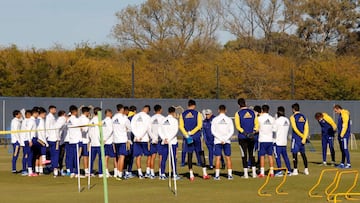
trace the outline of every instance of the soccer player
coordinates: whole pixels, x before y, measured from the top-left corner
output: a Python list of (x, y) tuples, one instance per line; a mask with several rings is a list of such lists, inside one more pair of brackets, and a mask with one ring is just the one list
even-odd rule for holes
[(11, 132), (12, 130), (11, 137), (11, 141), (13, 148), (12, 167), (12, 173), (17, 173), (16, 167), (16, 163), (19, 155), (20, 147), (20, 133), (18, 132), (21, 128), (21, 124), (22, 120), (21, 118), (22, 116), (20, 111), (18, 110), (14, 110), (13, 113), (13, 118), (11, 122)]
[(337, 127), (333, 119), (326, 113), (317, 112), (315, 115), (315, 119), (317, 120), (321, 127), (322, 143), (322, 151), (323, 165), (327, 165), (326, 159), (327, 157), (326, 152), (327, 154), (327, 147), (328, 145), (330, 150), (331, 156), (331, 165), (335, 167), (335, 158), (334, 141), (334, 137), (335, 131)]
[(78, 164), (77, 160), (79, 155), (79, 151), (77, 151), (77, 148), (80, 148), (82, 139), (82, 135), (80, 127), (80, 121), (77, 116), (78, 114), (78, 110), (77, 106), (73, 105), (69, 106), (69, 110), (71, 114), (68, 120), (68, 132), (69, 140), (68, 151), (65, 153), (69, 153), (68, 160), (69, 158), (67, 168), (70, 169), (70, 178), (78, 177), (79, 174), (74, 174), (78, 172)]
[(106, 167), (105, 172), (106, 177), (111, 177), (108, 167), (109, 159), (112, 158), (116, 158), (115, 155), (113, 143), (113, 131), (112, 116), (112, 112), (110, 109), (106, 109), (105, 112), (105, 118), (102, 122), (103, 132), (104, 137), (103, 138), (104, 140), (105, 156)]
[[(31, 151), (29, 144), (30, 132), (25, 132), (20, 134), (20, 146), (24, 147), (23, 148), (22, 168), (22, 176), (27, 176), (28, 174), (27, 170), (28, 162), (28, 158)], [(31, 114), (31, 110), (26, 110), (25, 113), (25, 117), (21, 124), (21, 130), (27, 130), (30, 120)]]
[[(57, 167), (61, 170), (63, 169), (63, 161), (65, 153), (65, 146), (69, 144), (67, 143), (65, 143), (64, 140), (67, 133), (67, 126), (66, 124), (67, 120), (66, 113), (64, 110), (60, 110), (58, 113), (58, 117), (55, 124), (57, 130), (56, 131), (57, 141), (59, 148), (58, 153), (59, 157), (58, 158), (58, 162)], [(62, 171), (62, 175), (65, 175), (66, 173)], [(57, 170), (58, 169), (54, 168), (54, 176), (55, 174), (55, 170)]]
[[(285, 109), (282, 105), (277, 108), (277, 118), (274, 125), (275, 139), (274, 153), (278, 169), (279, 168), (281, 168), (281, 155), (283, 158), (286, 166), (288, 170), (288, 176), (291, 175), (291, 168), (289, 159), (287, 153), (287, 140), (289, 131), (290, 123), (289, 119), (285, 116)], [(281, 176), (283, 175), (282, 171), (280, 171), (275, 174), (275, 176)]]
[(307, 118), (301, 113), (300, 112), (300, 107), (298, 103), (296, 103), (292, 105), (292, 108), (293, 114), (290, 118), (290, 122), (292, 127), (292, 147), (291, 151), (293, 155), (293, 159), (294, 167), (292, 175), (298, 175), (298, 171), (297, 167), (298, 163), (298, 158), (297, 156), (300, 151), (303, 160), (305, 169), (304, 168), (304, 173), (305, 175), (309, 175), (308, 165), (307, 158), (305, 152), (305, 146), (309, 131), (309, 127)]
[[(127, 154), (125, 157), (125, 168), (127, 169), (125, 173), (126, 173), (126, 178), (133, 178), (134, 176), (132, 173), (133, 162), (134, 160), (133, 148), (134, 144), (134, 135), (131, 131), (129, 134), (128, 132), (128, 141), (129, 139), (127, 150)], [(130, 106), (126, 115), (127, 115), (131, 123), (131, 121), (133, 117), (137, 112), (137, 110), (136, 106)], [(124, 109), (125, 111), (125, 108)]]
[(256, 119), (258, 119), (259, 127), (259, 131), (260, 157), (260, 173), (258, 177), (263, 178), (265, 175), (264, 167), (265, 163), (265, 155), (267, 155), (270, 167), (269, 173), (272, 178), (274, 176), (273, 163), (273, 133), (275, 120), (269, 113), (269, 106), (267, 105), (263, 105), (262, 107), (262, 111), (261, 115)]
[[(253, 155), (255, 160), (255, 154), (257, 154), (257, 160), (255, 164), (257, 168), (258, 166), (259, 168), (260, 162), (259, 147), (258, 136), (259, 138), (259, 134), (260, 133), (256, 132), (254, 134), (254, 146)], [(257, 105), (253, 107), (253, 109), (255, 113), (256, 117), (260, 116), (262, 109), (261, 111), (261, 106)], [(251, 161), (248, 161), (248, 166), (252, 165), (251, 164)]]
[(150, 178), (150, 159), (151, 161), (150, 153), (148, 147), (149, 140), (149, 136), (151, 129), (151, 118), (148, 114), (150, 111), (150, 107), (149, 105), (145, 105), (142, 110), (142, 111), (133, 116), (133, 117), (131, 121), (131, 128), (132, 132), (134, 135), (134, 156), (136, 159), (136, 164), (138, 172), (138, 175), (139, 179), (144, 179), (144, 178), (141, 167), (141, 159), (142, 155), (147, 156), (147, 161), (146, 176)]
[[(203, 121), (203, 126), (202, 130), (205, 142), (206, 145), (208, 150), (209, 168), (212, 169), (213, 169), (213, 165), (214, 151), (215, 150), (214, 143), (214, 136), (211, 131), (211, 123), (212, 121), (215, 117), (212, 113), (211, 109), (205, 109), (203, 112), (204, 116), (205, 114), (205, 118)], [(222, 167), (220, 168), (225, 168), (225, 164), (223, 156), (221, 154), (221, 163)]]
[(51, 168), (53, 171), (54, 177), (58, 176), (58, 167), (59, 151), (58, 132), (58, 130), (56, 130), (56, 120), (55, 115), (57, 110), (55, 106), (54, 105), (50, 105), (48, 109), (49, 111), (48, 115), (46, 117), (45, 124), (47, 141), (49, 145), (50, 153), (51, 164)]
[(230, 156), (231, 156), (231, 138), (234, 133), (234, 128), (232, 120), (227, 116), (226, 115), (226, 109), (225, 105), (220, 105), (219, 108), (219, 115), (214, 118), (211, 123), (211, 131), (214, 136), (215, 152), (216, 160), (215, 171), (215, 175), (214, 180), (220, 180), (220, 160), (222, 153), (223, 150), (225, 155), (228, 171), (228, 179), (231, 180), (233, 179), (232, 172), (232, 164)]
[(51, 161), (50, 160), (46, 160), (46, 150), (49, 145), (47, 142), (45, 128), (46, 130), (45, 125), (46, 111), (42, 106), (41, 108), (40, 106), (39, 111), (37, 130), (37, 142), (40, 149), (40, 157), (38, 157), (37, 164), (37, 165), (39, 168), (39, 174), (43, 174), (43, 168), (44, 168), (46, 164), (51, 163)]
[[(248, 178), (248, 162), (250, 160), (252, 168), (252, 177), (256, 179), (256, 172), (255, 159), (253, 154), (254, 144), (254, 135), (258, 130), (258, 120), (256, 115), (254, 111), (246, 107), (245, 99), (241, 98), (237, 100), (240, 110), (235, 113), (235, 126), (238, 131), (238, 139), (241, 152), (242, 156), (242, 161), (244, 173), (244, 178)], [(248, 159), (249, 156), (249, 160)]]
[[(342, 156), (341, 162), (338, 166), (338, 168), (351, 168), (350, 155), (348, 147), (349, 140), (351, 135), (351, 131), (350, 126), (351, 128), (350, 121), (350, 113), (348, 110), (344, 109), (339, 105), (338, 104), (334, 106), (334, 112), (339, 115), (337, 124), (338, 134), (338, 139)], [(346, 166), (345, 163), (345, 158), (346, 160)]]
[(202, 148), (201, 137), (202, 122), (202, 118), (201, 113), (195, 110), (196, 106), (196, 102), (191, 99), (188, 102), (188, 109), (183, 112), (180, 116), (179, 121), (179, 128), (185, 138), (187, 143), (186, 148), (188, 155), (188, 166), (190, 174), (190, 181), (194, 181), (194, 175), (192, 165), (192, 157), (194, 151), (200, 154), (200, 160), (203, 171), (203, 179), (210, 179), (210, 177), (207, 173), (205, 162), (204, 152)]
[(90, 108), (85, 106), (81, 108), (82, 115), (79, 117), (79, 121), (81, 126), (82, 139), (80, 145), (81, 156), (83, 157), (83, 161), (85, 174), (86, 176), (90, 175), (89, 166), (88, 167), (89, 161), (89, 143), (88, 126), (86, 126), (90, 123), (90, 119), (88, 118), (90, 115)]
[[(37, 107), (33, 107), (33, 108), (31, 111), (31, 116), (28, 123), (26, 130), (31, 131), (26, 135), (28, 135), (29, 145), (30, 149), (28, 159), (28, 176), (38, 176), (38, 174), (33, 172), (33, 168), (34, 160), (33, 158), (38, 156), (39, 152), (38, 145), (37, 147), (37, 142), (36, 131), (35, 131), (37, 127), (36, 120), (39, 114), (39, 108)], [(38, 168), (35, 167), (35, 172), (38, 172)]]
[[(165, 117), (162, 115), (162, 107), (159, 104), (157, 104), (154, 107), (155, 114), (151, 117), (151, 131), (150, 131), (151, 133), (150, 133), (150, 154), (151, 154), (151, 161), (150, 161), (150, 179), (154, 179), (155, 178), (154, 166), (155, 166), (155, 159), (156, 159), (156, 155), (157, 155), (157, 153), (159, 153), (159, 165), (161, 163), (161, 153), (159, 153), (159, 141), (161, 142), (161, 140), (159, 139), (159, 127), (163, 121)], [(159, 171), (159, 176), (161, 174), (161, 171)], [(161, 167), (159, 167), (160, 169), (161, 170)]]
[(98, 174), (99, 178), (103, 178), (102, 161), (100, 146), (100, 135), (99, 126), (95, 125), (99, 123), (98, 112), (102, 111), (100, 107), (96, 107), (93, 109), (94, 115), (94, 117), (90, 120), (90, 124), (94, 125), (94, 126), (89, 127), (89, 134), (91, 150), (91, 155), (90, 170), (90, 174), (93, 175), (94, 175), (93, 166), (94, 166), (94, 162), (97, 156), (98, 156)]
[(116, 104), (117, 112), (113, 117), (112, 119), (113, 125), (113, 132), (115, 148), (116, 156), (118, 159), (117, 164), (117, 168), (118, 174), (114, 174), (116, 179), (119, 180), (125, 178), (126, 180), (127, 176), (123, 176), (124, 163), (127, 152), (126, 146), (128, 141), (128, 132), (132, 131), (131, 130), (131, 127), (130, 122), (128, 118), (124, 113), (124, 106), (121, 104)]
[[(159, 135), (161, 139), (160, 148), (160, 152), (162, 155), (160, 167), (162, 168), (158, 171), (161, 173), (159, 177), (160, 180), (166, 180), (167, 178), (165, 174), (166, 162), (168, 158), (169, 154), (169, 147), (172, 147), (172, 152), (173, 152), (172, 156), (174, 157), (174, 165), (171, 163), (173, 171), (177, 174), (177, 170), (176, 166), (177, 160), (177, 155), (176, 157), (178, 144), (177, 139), (177, 133), (179, 128), (178, 121), (175, 117), (175, 108), (173, 107), (169, 107), (168, 110), (168, 116), (164, 118), (159, 127)], [(176, 180), (181, 178), (177, 175), (175, 176)], [(171, 156), (169, 159), (170, 163), (171, 161)]]

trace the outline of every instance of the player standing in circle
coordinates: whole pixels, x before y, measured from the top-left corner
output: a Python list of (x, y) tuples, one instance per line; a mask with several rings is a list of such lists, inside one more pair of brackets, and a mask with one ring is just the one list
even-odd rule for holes
[(188, 166), (190, 174), (190, 181), (194, 181), (194, 175), (192, 167), (192, 159), (194, 151), (200, 154), (200, 159), (203, 170), (203, 179), (210, 179), (210, 177), (207, 173), (205, 162), (204, 152), (202, 149), (201, 136), (202, 122), (202, 118), (201, 113), (195, 110), (196, 106), (196, 102), (193, 100), (188, 100), (188, 109), (183, 112), (180, 116), (179, 121), (179, 128), (185, 138), (187, 145), (186, 149), (188, 154)]
[(11, 131), (13, 131), (11, 134), (11, 142), (13, 146), (12, 168), (12, 173), (17, 173), (16, 166), (16, 164), (20, 150), (20, 133), (18, 132), (21, 128), (21, 124), (22, 120), (21, 118), (22, 116), (20, 111), (18, 110), (14, 110), (13, 113), (13, 118), (11, 122)]
[(254, 143), (254, 135), (258, 130), (258, 120), (256, 115), (254, 111), (246, 107), (245, 99), (241, 98), (237, 100), (240, 110), (235, 113), (235, 126), (238, 131), (238, 140), (242, 157), (242, 162), (243, 166), (244, 174), (243, 178), (248, 178), (248, 156), (252, 167), (252, 177), (256, 179), (256, 172), (255, 159), (253, 155)]
[[(350, 155), (348, 147), (349, 140), (351, 135), (351, 131), (350, 126), (351, 128), (350, 121), (350, 113), (348, 110), (344, 109), (339, 105), (335, 105), (334, 108), (334, 113), (339, 114), (337, 126), (338, 132), (338, 139), (342, 156), (341, 162), (338, 166), (338, 168), (351, 168)], [(347, 163), (345, 166), (345, 158)]]
[(331, 165), (334, 166), (335, 164), (335, 156), (334, 143), (334, 139), (335, 131), (337, 127), (333, 119), (326, 113), (317, 112), (315, 115), (315, 119), (317, 120), (321, 127), (322, 147), (322, 155), (323, 161), (322, 165), (327, 165), (326, 158), (327, 158), (326, 153), (327, 155), (327, 147), (328, 145), (330, 150), (331, 156), (331, 161), (332, 159)]
[(290, 122), (292, 127), (292, 145), (291, 151), (293, 155), (294, 170), (293, 171), (292, 175), (298, 175), (298, 167), (297, 169), (298, 163), (298, 153), (300, 152), (301, 155), (303, 160), (305, 169), (304, 168), (304, 173), (305, 175), (309, 175), (308, 165), (307, 158), (305, 152), (305, 146), (306, 142), (309, 132), (309, 127), (307, 118), (301, 113), (300, 112), (300, 107), (298, 103), (296, 103), (292, 105), (292, 108), (293, 114), (290, 118)]
[(215, 148), (214, 152), (216, 157), (215, 174), (214, 180), (220, 180), (220, 161), (222, 153), (223, 152), (224, 152), (226, 160), (228, 171), (228, 179), (231, 180), (233, 179), (232, 173), (231, 150), (231, 137), (233, 136), (234, 132), (234, 126), (232, 120), (226, 114), (226, 109), (225, 105), (220, 105), (219, 108), (219, 115), (214, 118), (211, 123), (211, 131), (214, 136), (214, 140)]

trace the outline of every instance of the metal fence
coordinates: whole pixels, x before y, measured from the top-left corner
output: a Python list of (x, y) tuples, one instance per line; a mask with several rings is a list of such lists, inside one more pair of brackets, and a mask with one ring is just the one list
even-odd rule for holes
[[(1, 129), (4, 130), (9, 130), (12, 117), (12, 111), (16, 109), (30, 109), (34, 106), (41, 106), (46, 108), (50, 105), (56, 105), (58, 110), (63, 110), (68, 111), (69, 106), (73, 104), (79, 106), (83, 105), (88, 106), (90, 105), (102, 107), (104, 109), (108, 108), (115, 111), (116, 105), (120, 103), (127, 106), (134, 105), (140, 110), (144, 105), (154, 106), (156, 104), (160, 104), (164, 110), (164, 115), (169, 106), (180, 106), (185, 110), (187, 106), (187, 99), (140, 99), (118, 98), (107, 99), (97, 98), (56, 98), (22, 97), (0, 97), (0, 113), (2, 122)], [(284, 106), (286, 110), (286, 116), (291, 116), (291, 105), (296, 102), (300, 104), (300, 111), (308, 117), (311, 134), (318, 134), (320, 131), (320, 127), (314, 117), (315, 112), (326, 112), (337, 121), (337, 117), (333, 112), (333, 107), (335, 104), (339, 104), (344, 108), (350, 110), (352, 125), (351, 127), (352, 133), (360, 133), (360, 101), (329, 101), (307, 100), (301, 100), (297, 101), (293, 100), (247, 100), (247, 105), (250, 106), (268, 104), (270, 107), (270, 114), (275, 115), (278, 106)], [(197, 109), (200, 111), (206, 108), (212, 109), (215, 114), (217, 113), (217, 109), (220, 104), (226, 105), (227, 109), (227, 114), (232, 117), (238, 109), (237, 100), (227, 100), (205, 99), (196, 99), (197, 105)]]

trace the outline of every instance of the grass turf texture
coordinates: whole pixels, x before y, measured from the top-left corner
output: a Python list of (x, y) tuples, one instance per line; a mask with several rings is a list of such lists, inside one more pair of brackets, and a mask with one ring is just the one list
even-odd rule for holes
[[(257, 192), (258, 188), (264, 183), (265, 179), (256, 178), (242, 179), (242, 166), (239, 148), (236, 142), (232, 142), (232, 155), (234, 180), (230, 181), (223, 177), (220, 181), (208, 180), (203, 180), (198, 176), (193, 183), (188, 180), (188, 173), (187, 166), (183, 167), (178, 167), (180, 175), (184, 176), (181, 181), (177, 181), (178, 187), (178, 195), (175, 197), (168, 187), (168, 181), (152, 180), (148, 179), (142, 180), (136, 178), (118, 181), (113, 178), (108, 178), (109, 198), (109, 202), (188, 202), (259, 202), (263, 201), (272, 202), (326, 202), (326, 198), (308, 198), (308, 190), (315, 184), (322, 169), (333, 168), (330, 166), (318, 166), (322, 162), (320, 141), (313, 141), (316, 152), (307, 151), (309, 165), (310, 175), (306, 177), (303, 173), (303, 165), (301, 157), (299, 155), (299, 175), (290, 177), (280, 190), (290, 194), (287, 195), (275, 195), (275, 186), (279, 184), (282, 178), (272, 178), (268, 186), (265, 187), (263, 191), (273, 195), (270, 197), (258, 197)], [(62, 202), (84, 202), (91, 203), (103, 202), (103, 183), (101, 178), (95, 177), (91, 179), (91, 189), (87, 190), (87, 179), (81, 179), (81, 185), (84, 189), (80, 194), (77, 189), (77, 178), (61, 177), (53, 178), (52, 174), (36, 177), (23, 177), (19, 174), (13, 174), (10, 172), (11, 166), (11, 154), (8, 153), (8, 148), (0, 145), (0, 202), (49, 202), (53, 203)], [(323, 182), (315, 192), (319, 194), (323, 194), (324, 189), (333, 179), (334, 173), (325, 174)], [(345, 175), (337, 191), (342, 192), (352, 184), (354, 175)], [(351, 151), (352, 170), (358, 170), (360, 166), (359, 160), (360, 156), (359, 150)], [(201, 176), (202, 172), (200, 167), (195, 166), (193, 171)], [(340, 157), (340, 152), (336, 143), (336, 160), (339, 161)], [(360, 192), (360, 186), (356, 186), (353, 191)], [(215, 170), (208, 170), (208, 173), (213, 176)], [(18, 169), (21, 169), (21, 158), (18, 162)], [(178, 153), (178, 166), (180, 162), (180, 150)], [(226, 175), (227, 170), (221, 170), (222, 175)], [(143, 172), (145, 165), (143, 164)], [(194, 163), (196, 159), (194, 156)]]

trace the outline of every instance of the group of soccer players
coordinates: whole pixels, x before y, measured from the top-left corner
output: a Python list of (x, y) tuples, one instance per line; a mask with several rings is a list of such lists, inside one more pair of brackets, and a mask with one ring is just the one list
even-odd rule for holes
[[(159, 156), (158, 177), (162, 180), (167, 179), (165, 172), (167, 159), (173, 157), (175, 163), (172, 167), (177, 175), (176, 153), (178, 146), (177, 134), (179, 129), (183, 136), (182, 154), (187, 154), (187, 160), (190, 181), (195, 181), (192, 158), (195, 153), (202, 168), (202, 179), (210, 179), (205, 162), (205, 156), (202, 144), (204, 138), (209, 154), (209, 167), (213, 170), (213, 159), (215, 155), (215, 171), (214, 180), (220, 180), (220, 165), (224, 168), (226, 162), (227, 170), (227, 178), (232, 181), (231, 141), (235, 128), (238, 132), (238, 141), (242, 157), (243, 171), (243, 178), (249, 178), (248, 174), (251, 169), (253, 178), (265, 176), (265, 156), (268, 157), (270, 168), (269, 172), (270, 176), (283, 176), (283, 171), (274, 172), (273, 156), (275, 156), (277, 167), (281, 168), (281, 156), (283, 157), (289, 175), (298, 175), (298, 153), (300, 153), (304, 162), (304, 174), (309, 175), (307, 159), (305, 152), (305, 144), (308, 138), (309, 127), (307, 117), (300, 112), (300, 106), (296, 103), (292, 105), (293, 113), (289, 120), (285, 115), (285, 109), (281, 105), (277, 109), (276, 119), (269, 114), (269, 106), (265, 105), (252, 108), (247, 107), (245, 100), (241, 98), (237, 101), (240, 108), (235, 114), (234, 121), (226, 115), (226, 106), (221, 104), (218, 108), (218, 115), (214, 116), (209, 108), (204, 110), (203, 114), (196, 110), (196, 103), (193, 99), (188, 101), (188, 108), (177, 117), (174, 107), (169, 107), (167, 117), (163, 116), (163, 108), (159, 105), (154, 106), (154, 115), (150, 117), (151, 107), (146, 104), (139, 113), (134, 105), (129, 107), (118, 104), (114, 115), (111, 109), (105, 109), (105, 118), (99, 121), (98, 114), (102, 110), (99, 106), (92, 109), (88, 107), (78, 108), (72, 104), (69, 108), (69, 114), (60, 109), (56, 119), (57, 108), (52, 105), (48, 107), (48, 112), (42, 107), (38, 107), (22, 112), (14, 110), (11, 125), (11, 141), (13, 145), (12, 170), (16, 174), (16, 164), (21, 147), (23, 152), (21, 175), (36, 176), (44, 174), (44, 167), (49, 166), (55, 178), (61, 174), (76, 178), (79, 174), (79, 161), (83, 161), (85, 176), (94, 176), (94, 161), (98, 156), (98, 177), (110, 177), (109, 167), (109, 160), (113, 159), (114, 177), (118, 180), (133, 178), (132, 169), (134, 159), (136, 164), (138, 178), (142, 179), (146, 178), (155, 179), (155, 159)], [(349, 112), (336, 105), (333, 112), (340, 114), (337, 126), (326, 113), (316, 113), (315, 116), (322, 128), (323, 158), (323, 164), (326, 164), (326, 146), (329, 145), (331, 150), (332, 164), (335, 164), (335, 153), (333, 147), (333, 141), (336, 128), (339, 133), (339, 141), (342, 154), (342, 160), (338, 167), (343, 168), (351, 168), (348, 147), (348, 142), (350, 135)], [(293, 169), (291, 168), (289, 159), (287, 155), (287, 141), (290, 127), (292, 128), (291, 149), (293, 157)], [(102, 169), (100, 145), (104, 143), (106, 168)], [(146, 171), (144, 176), (142, 169), (141, 161), (146, 156)], [(257, 163), (254, 158), (257, 151), (261, 173), (257, 174)], [(100, 122), (103, 130), (103, 140), (100, 140)], [(181, 178), (175, 174), (176, 179)], [(65, 169), (63, 163), (65, 157)]]

